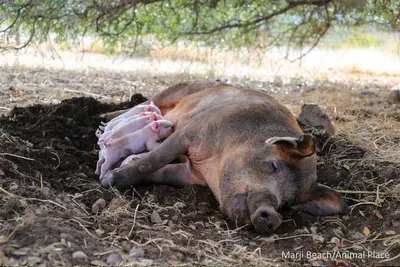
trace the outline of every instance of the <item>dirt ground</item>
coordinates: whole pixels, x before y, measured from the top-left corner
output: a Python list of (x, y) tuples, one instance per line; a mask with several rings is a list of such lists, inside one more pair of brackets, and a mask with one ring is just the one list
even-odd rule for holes
[[(267, 91), (297, 113), (304, 102), (317, 102), (336, 124), (337, 135), (331, 137), (316, 129), (306, 129), (315, 135), (318, 141), (318, 178), (320, 182), (341, 191), (350, 206), (350, 213), (344, 216), (315, 217), (289, 210), (283, 211), (284, 221), (275, 233), (269, 236), (260, 236), (249, 227), (238, 228), (219, 211), (218, 204), (210, 190), (204, 187), (192, 186), (181, 189), (165, 186), (139, 187), (123, 192), (102, 189), (94, 172), (99, 152), (94, 133), (100, 122), (99, 114), (136, 105), (155, 92), (179, 81), (173, 77), (148, 77), (102, 71), (95, 72), (90, 83), (99, 85), (90, 91), (84, 89), (87, 83), (82, 73), (71, 71), (17, 68), (2, 69), (0, 88), (0, 106), (4, 115), (0, 117), (0, 265), (123, 265), (132, 266), (165, 265), (272, 265), (311, 266), (400, 265), (400, 106), (387, 100), (388, 86), (400, 80), (394, 78), (382, 88), (380, 77), (348, 81), (307, 83), (298, 79), (287, 83), (278, 82), (236, 81), (232, 82), (250, 88)], [(135, 94), (128, 88), (119, 87), (122, 79), (134, 81), (136, 91), (145, 95)], [(62, 89), (75, 84), (76, 92)]]

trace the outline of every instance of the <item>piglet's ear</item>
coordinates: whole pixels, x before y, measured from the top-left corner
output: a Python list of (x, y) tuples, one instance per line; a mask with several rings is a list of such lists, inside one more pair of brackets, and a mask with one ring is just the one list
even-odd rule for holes
[(154, 113), (150, 114), (150, 120), (152, 121), (156, 121), (157, 119), (157, 113), (153, 112)]
[(296, 157), (306, 157), (310, 156), (314, 154), (316, 149), (315, 146), (315, 141), (314, 137), (308, 134), (301, 134), (298, 138), (290, 137), (273, 137), (266, 140), (265, 144), (276, 145), (279, 151), (287, 155), (291, 158)]
[(339, 193), (332, 189), (328, 187), (316, 183), (311, 186), (308, 199), (302, 203), (292, 206), (293, 209), (307, 213), (311, 215), (318, 216), (330, 216), (335, 215), (344, 214), (348, 212), (348, 207), (346, 203)]
[(151, 127), (153, 131), (157, 132), (157, 131), (159, 127), (159, 123), (156, 121), (155, 121), (151, 123)]

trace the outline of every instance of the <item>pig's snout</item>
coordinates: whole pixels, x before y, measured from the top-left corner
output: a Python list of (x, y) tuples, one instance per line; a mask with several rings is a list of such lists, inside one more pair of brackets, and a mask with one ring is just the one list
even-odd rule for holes
[(282, 216), (277, 212), (276, 212), (274, 208), (268, 205), (261, 205), (250, 217), (251, 221), (257, 232), (264, 233), (269, 233), (277, 229), (282, 222)]

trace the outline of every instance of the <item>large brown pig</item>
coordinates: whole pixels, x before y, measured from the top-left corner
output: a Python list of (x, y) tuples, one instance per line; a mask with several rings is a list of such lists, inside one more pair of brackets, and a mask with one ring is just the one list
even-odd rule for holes
[[(101, 178), (101, 184), (105, 187), (113, 186), (121, 189), (134, 185), (146, 183), (159, 183), (180, 186), (191, 184), (208, 185), (218, 200), (222, 211), (238, 223), (252, 223), (257, 231), (267, 233), (274, 230), (281, 224), (282, 218), (278, 211), (283, 205), (314, 215), (333, 215), (345, 213), (348, 206), (338, 193), (331, 189), (316, 183), (316, 167), (315, 142), (313, 137), (303, 133), (291, 112), (271, 97), (261, 91), (249, 90), (220, 83), (200, 82), (188, 82), (171, 87), (156, 95), (151, 99), (160, 109), (165, 118), (174, 124), (175, 132), (170, 136), (157, 148), (138, 160), (108, 172)], [(121, 114), (120, 112), (105, 114), (108, 119)], [(182, 163), (169, 164), (179, 158)]]

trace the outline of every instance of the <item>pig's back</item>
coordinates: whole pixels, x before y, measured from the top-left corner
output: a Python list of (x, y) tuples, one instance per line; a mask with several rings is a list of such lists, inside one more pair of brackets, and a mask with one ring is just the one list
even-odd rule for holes
[(218, 143), (223, 142), (262, 142), (268, 138), (274, 136), (291, 136), (296, 137), (302, 132), (297, 123), (295, 118), (289, 110), (274, 99), (263, 92), (229, 86), (225, 87), (220, 86), (216, 88), (212, 87), (208, 89), (188, 96), (182, 99), (169, 115), (175, 119), (176, 130), (185, 127), (192, 127), (196, 128), (200, 138), (213, 139)]

